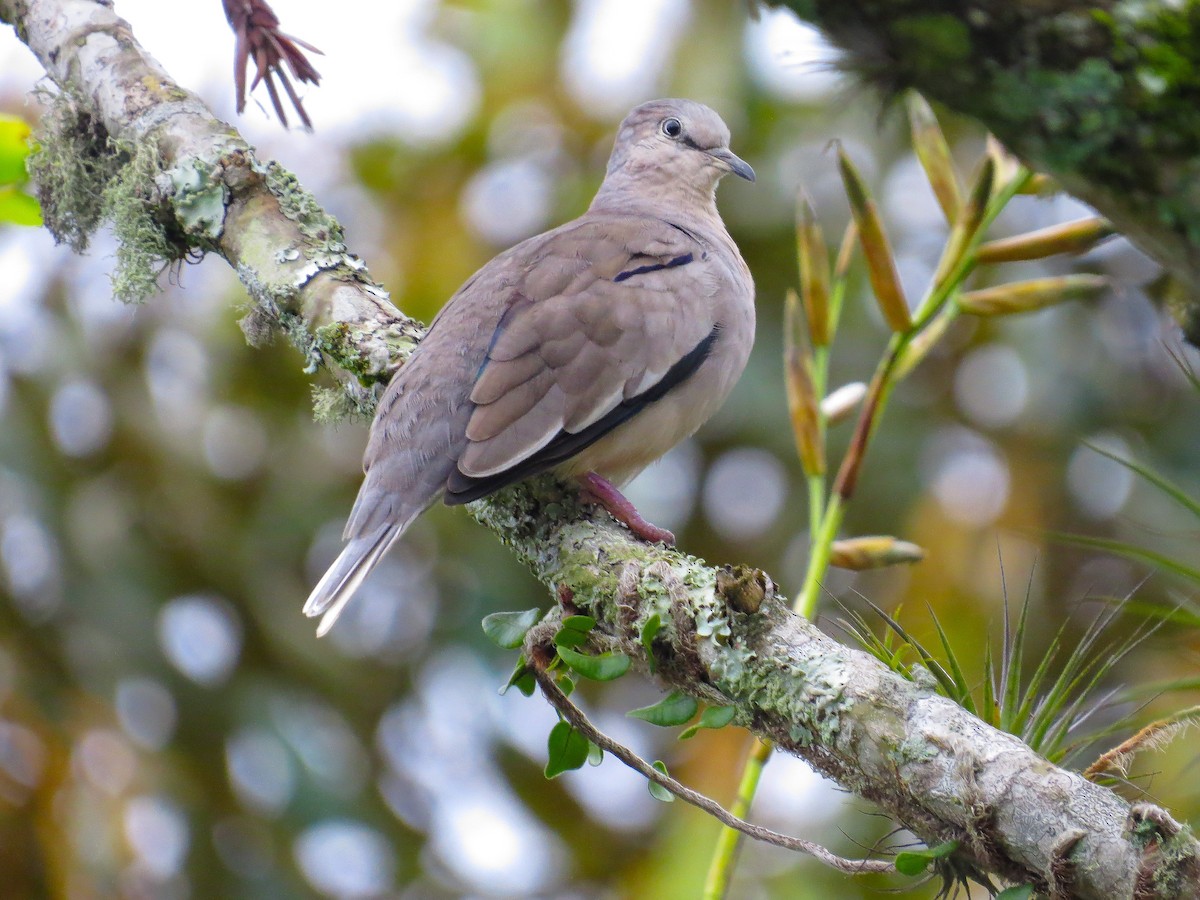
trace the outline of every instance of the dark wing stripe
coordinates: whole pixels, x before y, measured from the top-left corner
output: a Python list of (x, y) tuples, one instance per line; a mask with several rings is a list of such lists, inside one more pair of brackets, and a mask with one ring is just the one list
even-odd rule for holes
[(685, 265), (692, 262), (695, 257), (690, 252), (673, 258), (666, 263), (650, 264), (621, 272), (612, 279), (615, 284), (634, 276), (676, 267)]
[(491, 476), (476, 478), (466, 476), (456, 468), (448, 478), (444, 502), (450, 506), (464, 504), (488, 495), (502, 488), (554, 467), (580, 452), (691, 377), (709, 356), (720, 331), (719, 323), (690, 351), (669, 369), (663, 378), (642, 393), (623, 401), (609, 413), (578, 433), (561, 431), (541, 450), (509, 469)]
[(510, 317), (517, 308), (522, 309), (530, 305), (528, 298), (519, 292), (515, 292), (513, 296), (509, 301), (491, 336), (484, 358), (477, 370), (475, 379), (477, 382), (491, 360), (491, 354), (503, 331)]

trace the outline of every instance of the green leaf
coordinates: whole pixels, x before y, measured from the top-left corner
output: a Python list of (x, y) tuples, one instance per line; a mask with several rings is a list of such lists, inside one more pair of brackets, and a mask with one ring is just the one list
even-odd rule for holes
[(24, 184), (28, 177), (25, 162), (30, 150), (29, 142), (30, 126), (23, 120), (14, 116), (0, 115), (0, 185)]
[(1030, 900), (1034, 894), (1034, 887), (1030, 884), (1024, 884), (1007, 888), (996, 895), (995, 900)]
[(586, 655), (564, 647), (558, 647), (558, 655), (565, 664), (580, 675), (596, 681), (609, 681), (621, 677), (629, 670), (632, 661), (627, 655), (608, 652), (595, 656)]
[(587, 642), (587, 633), (568, 629), (565, 628), (558, 631), (554, 638), (554, 644), (558, 647), (576, 648)]
[(565, 772), (581, 768), (588, 761), (591, 743), (566, 721), (559, 721), (551, 731), (548, 740), (548, 758), (545, 770), (545, 778), (552, 779)]
[(43, 222), (38, 201), (32, 196), (14, 187), (0, 188), (0, 223), (6, 222), (19, 225), (40, 226)]
[(698, 708), (698, 703), (694, 698), (680, 691), (674, 691), (658, 702), (649, 706), (629, 711), (626, 715), (663, 727), (671, 727), (684, 724), (694, 716)]
[(515, 686), (526, 697), (532, 696), (536, 686), (536, 680), (532, 671), (529, 667), (523, 653), (519, 659), (508, 681), (498, 692), (502, 695), (506, 694), (509, 688)]
[(653, 671), (655, 665), (655, 661), (652, 642), (662, 628), (662, 622), (659, 614), (655, 613), (648, 617), (641, 629), (640, 636), (640, 641), (646, 652), (647, 658)]
[(906, 875), (913, 876), (921, 874), (936, 860), (949, 855), (957, 849), (958, 841), (949, 841), (931, 848), (918, 851), (905, 851), (898, 854), (895, 859), (895, 866), (898, 871)]
[[(653, 781), (648, 781), (647, 786), (652, 797), (662, 802), (674, 802), (675, 796), (664, 787)], [(656, 760), (652, 767), (664, 775), (669, 775), (666, 765), (660, 760)]]
[(574, 690), (576, 686), (575, 681), (566, 674), (563, 674), (558, 677), (557, 683), (559, 687), (563, 692), (565, 696), (569, 696)]
[(602, 763), (604, 755), (603, 749), (593, 742), (589, 742), (588, 763), (591, 766), (598, 766)]
[(535, 608), (519, 612), (499, 612), (490, 614), (482, 620), (482, 626), (485, 633), (494, 643), (505, 649), (516, 649), (523, 643), (525, 635), (542, 614)]
[(561, 625), (562, 629), (580, 632), (585, 634), (590, 631), (595, 627), (596, 621), (593, 617), (585, 615), (573, 615), (563, 619)]
[(679, 736), (680, 741), (693, 737), (700, 729), (719, 729), (729, 724), (736, 715), (736, 708), (732, 706), (718, 706), (706, 708), (697, 723), (682, 732)]
[(1115, 540), (1096, 537), (1057, 532), (1046, 532), (1047, 537), (1072, 545), (1111, 553), (1132, 560), (1152, 565), (1200, 585), (1200, 569), (1195, 569), (1164, 555)]
[(1084, 445), (1093, 451), (1121, 465), (1158, 489), (1200, 519), (1200, 503), (1172, 482), (1151, 469), (1138, 463), (1124, 458), (1103, 448), (1096, 444), (1084, 441)]

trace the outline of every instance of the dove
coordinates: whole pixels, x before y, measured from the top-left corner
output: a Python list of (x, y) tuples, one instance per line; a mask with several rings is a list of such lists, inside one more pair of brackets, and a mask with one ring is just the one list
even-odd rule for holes
[(665, 99), (639, 105), (621, 122), (602, 185), (583, 216), (503, 251), (471, 276), (436, 316), (423, 340), (391, 381), (378, 406), (364, 457), (365, 478), (344, 531), (345, 546), (303, 606), (306, 616), (323, 616), (317, 635), (326, 634), (369, 572), (421, 513), (440, 498), (448, 505), (462, 505), (545, 471), (578, 483), (584, 500), (601, 505), (642, 540), (674, 543), (672, 534), (645, 521), (619, 488), (706, 422), (727, 397), (745, 367), (754, 340), (755, 316), (753, 278), (717, 212), (716, 185), (728, 172), (754, 182), (754, 170), (729, 149), (730, 131), (714, 110), (691, 100)]

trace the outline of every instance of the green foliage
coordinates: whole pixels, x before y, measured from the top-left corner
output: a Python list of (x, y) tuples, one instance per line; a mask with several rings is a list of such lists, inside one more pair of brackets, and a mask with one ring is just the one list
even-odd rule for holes
[[(663, 786), (653, 781), (648, 781), (647, 786), (650, 794), (653, 798), (662, 802), (674, 802), (675, 796)], [(655, 760), (652, 767), (664, 775), (669, 775), (666, 765), (660, 760)]]
[(536, 679), (525, 658), (522, 653), (508, 681), (500, 690), (501, 695), (505, 694), (510, 687), (516, 687), (526, 698), (532, 695), (536, 688)]
[(590, 750), (590, 742), (567, 722), (561, 720), (551, 730), (548, 740), (548, 757), (544, 772), (546, 779), (552, 779), (565, 772), (581, 768), (589, 760)]
[(623, 676), (631, 667), (631, 658), (623, 654), (608, 652), (593, 656), (577, 652), (567, 647), (559, 646), (558, 657), (571, 669), (584, 677), (598, 681), (611, 681)]
[(657, 664), (654, 656), (653, 643), (654, 639), (662, 628), (662, 620), (658, 613), (652, 613), (646, 620), (640, 631), (640, 641), (645, 651), (651, 671), (655, 670)]
[(25, 121), (14, 116), (0, 115), (0, 223), (36, 226), (43, 224), (37, 200), (25, 191), (28, 180), (26, 161), (30, 151), (30, 128)]
[[(1200, 585), (1200, 569), (1186, 561), (1121, 540), (1085, 535), (1054, 532), (1050, 536), (1064, 543), (1109, 553), (1151, 566), (1195, 585)], [(1120, 456), (1093, 444), (1086, 444), (1091, 450), (1124, 467), (1161, 494), (1186, 511), (1200, 526), (1200, 502), (1170, 480), (1149, 466)], [(1192, 385), (1200, 395), (1200, 382), (1182, 360), (1176, 358), (1177, 363)]]
[(987, 723), (1016, 736), (1053, 763), (1065, 762), (1080, 747), (1130, 725), (1127, 721), (1087, 731), (1083, 724), (1114, 697), (1111, 691), (1100, 692), (1101, 684), (1119, 662), (1154, 630), (1152, 626), (1126, 630), (1122, 638), (1102, 644), (1127, 601), (1118, 602), (1090, 621), (1082, 637), (1072, 644), (1067, 640), (1066, 624), (1059, 628), (1031, 673), (1026, 677), (1026, 643), (1030, 630), (1028, 597), (1021, 607), (1015, 625), (1011, 625), (1006, 611), (999, 671), (995, 665), (990, 640), (984, 646), (982, 679), (974, 680), (966, 672), (946, 632), (932, 607), (929, 614), (939, 639), (944, 662), (894, 618), (872, 604), (873, 610), (886, 625), (884, 637), (876, 635), (863, 616), (850, 610), (846, 628), (862, 648), (911, 681), (930, 679), (935, 689)]
[(996, 895), (996, 900), (1030, 900), (1034, 895), (1034, 887), (1030, 884), (1024, 884), (1013, 886), (1005, 889)]
[(736, 708), (731, 706), (706, 707), (697, 723), (684, 730), (679, 736), (680, 741), (692, 738), (702, 729), (719, 729), (724, 727), (732, 721), (736, 714)]
[(663, 727), (671, 727), (684, 724), (696, 714), (698, 707), (697, 701), (691, 696), (680, 691), (673, 691), (660, 701), (653, 705), (629, 711), (626, 715)]
[(897, 854), (895, 858), (895, 866), (900, 873), (911, 876), (915, 876), (921, 874), (937, 861), (946, 858), (958, 848), (958, 841), (949, 841), (936, 846), (916, 851), (904, 851)]
[(482, 620), (483, 631), (495, 644), (505, 649), (515, 649), (521, 646), (528, 631), (538, 620), (541, 614), (539, 609), (534, 608), (518, 612), (499, 612), (490, 614)]

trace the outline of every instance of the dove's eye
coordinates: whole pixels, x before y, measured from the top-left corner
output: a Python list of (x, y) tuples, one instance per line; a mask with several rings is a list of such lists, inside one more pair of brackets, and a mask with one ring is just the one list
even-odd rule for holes
[(674, 117), (668, 117), (662, 121), (660, 127), (663, 134), (670, 138), (674, 139), (679, 138), (683, 131), (683, 126), (679, 119)]

